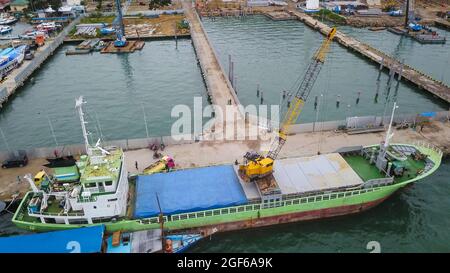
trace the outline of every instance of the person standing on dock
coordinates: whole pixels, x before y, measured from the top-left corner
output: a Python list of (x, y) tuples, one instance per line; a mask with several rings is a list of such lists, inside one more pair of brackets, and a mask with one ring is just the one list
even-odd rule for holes
[(138, 163), (139, 162), (135, 161), (135, 167), (137, 171), (138, 169)]

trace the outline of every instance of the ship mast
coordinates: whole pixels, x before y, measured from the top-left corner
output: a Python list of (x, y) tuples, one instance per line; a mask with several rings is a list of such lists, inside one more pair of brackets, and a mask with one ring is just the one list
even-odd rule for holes
[(88, 139), (88, 134), (86, 128), (86, 123), (84, 118), (84, 114), (82, 109), (82, 105), (87, 102), (83, 101), (83, 96), (80, 96), (77, 100), (76, 98), (76, 103), (75, 107), (77, 108), (81, 124), (82, 131), (85, 144), (86, 152), (89, 155), (91, 155), (91, 151)]
[(380, 147), (380, 152), (379, 152), (376, 165), (377, 165), (378, 169), (382, 170), (386, 170), (387, 165), (387, 161), (386, 156), (390, 141), (394, 134), (392, 132), (392, 125), (394, 117), (395, 111), (398, 107), (396, 103), (397, 102), (394, 102), (389, 125), (384, 142)]
[(386, 153), (386, 149), (388, 148), (390, 140), (394, 134), (390, 132), (392, 132), (392, 125), (395, 112), (395, 111), (398, 107), (395, 101), (393, 107), (393, 108), (389, 125), (388, 129), (384, 143), (384, 153)]

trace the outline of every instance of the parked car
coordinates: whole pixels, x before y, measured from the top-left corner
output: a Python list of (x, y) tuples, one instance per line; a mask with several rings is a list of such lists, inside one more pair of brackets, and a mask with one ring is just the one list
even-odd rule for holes
[(30, 51), (26, 52), (28, 53), (25, 53), (24, 59), (27, 60), (32, 60), (34, 58), (34, 54)]
[(23, 167), (27, 165), (28, 163), (28, 156), (27, 158), (26, 152), (21, 150), (21, 151), (14, 152), (8, 159), (3, 162), (2, 167), (3, 168)]

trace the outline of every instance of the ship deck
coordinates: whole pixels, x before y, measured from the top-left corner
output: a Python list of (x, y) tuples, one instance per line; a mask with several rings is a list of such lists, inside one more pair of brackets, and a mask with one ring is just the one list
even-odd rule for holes
[[(309, 193), (343, 188), (360, 186), (364, 181), (343, 157), (338, 153), (327, 154), (308, 157), (304, 157), (281, 159), (277, 160), (274, 165), (274, 171), (273, 176), (283, 195)], [(248, 200), (260, 198), (259, 192), (255, 183), (245, 182), (237, 173), (237, 167), (235, 167), (235, 171), (238, 177), (244, 192)]]
[[(387, 177), (379, 171), (375, 164), (369, 164), (369, 161), (360, 155), (347, 155), (343, 157), (356, 173), (360, 176), (363, 181), (367, 181), (373, 179), (382, 178)], [(398, 177), (394, 177), (394, 183), (398, 183), (412, 179), (425, 169), (427, 163), (423, 160), (414, 160), (411, 155), (407, 155), (407, 160), (402, 161), (402, 165), (407, 169), (404, 175)]]

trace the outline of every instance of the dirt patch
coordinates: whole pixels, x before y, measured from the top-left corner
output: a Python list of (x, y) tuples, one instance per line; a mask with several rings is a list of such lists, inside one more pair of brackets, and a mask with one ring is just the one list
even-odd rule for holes
[(432, 133), (436, 133), (442, 131), (442, 128), (435, 123), (429, 123), (424, 126), (424, 131)]
[[(184, 35), (189, 34), (189, 29), (188, 24), (184, 22), (185, 17), (183, 14), (165, 15), (164, 14), (155, 18), (139, 17), (132, 17), (124, 18), (125, 32), (126, 36), (135, 38), (139, 35), (145, 37), (156, 35), (157, 36), (172, 36), (176, 34), (179, 35)], [(115, 17), (111, 16), (103, 17), (89, 17), (83, 18), (81, 22), (83, 24), (104, 23), (111, 25)], [(115, 34), (107, 35), (102, 35), (98, 30), (96, 36), (75, 36), (76, 31), (73, 29), (71, 34), (71, 38), (115, 38)]]
[(371, 17), (355, 16), (351, 16), (347, 17), (347, 24), (356, 27), (392, 27), (399, 26), (403, 25), (404, 21), (404, 17), (394, 17), (386, 15), (381, 15), (383, 16)]
[[(26, 174), (29, 173), (33, 176), (39, 171), (43, 169), (43, 165), (48, 162), (44, 159), (33, 159), (29, 161), (27, 166), (20, 168), (0, 169), (0, 200), (10, 200), (12, 195), (18, 193), (24, 193), (29, 189), (29, 185), (27, 181), (22, 177)], [(18, 175), (21, 178), (19, 183)]]
[(259, 141), (255, 140), (247, 140), (249, 141), (245, 141), (245, 143), (249, 150), (251, 150), (258, 151), (260, 148), (261, 143)]

